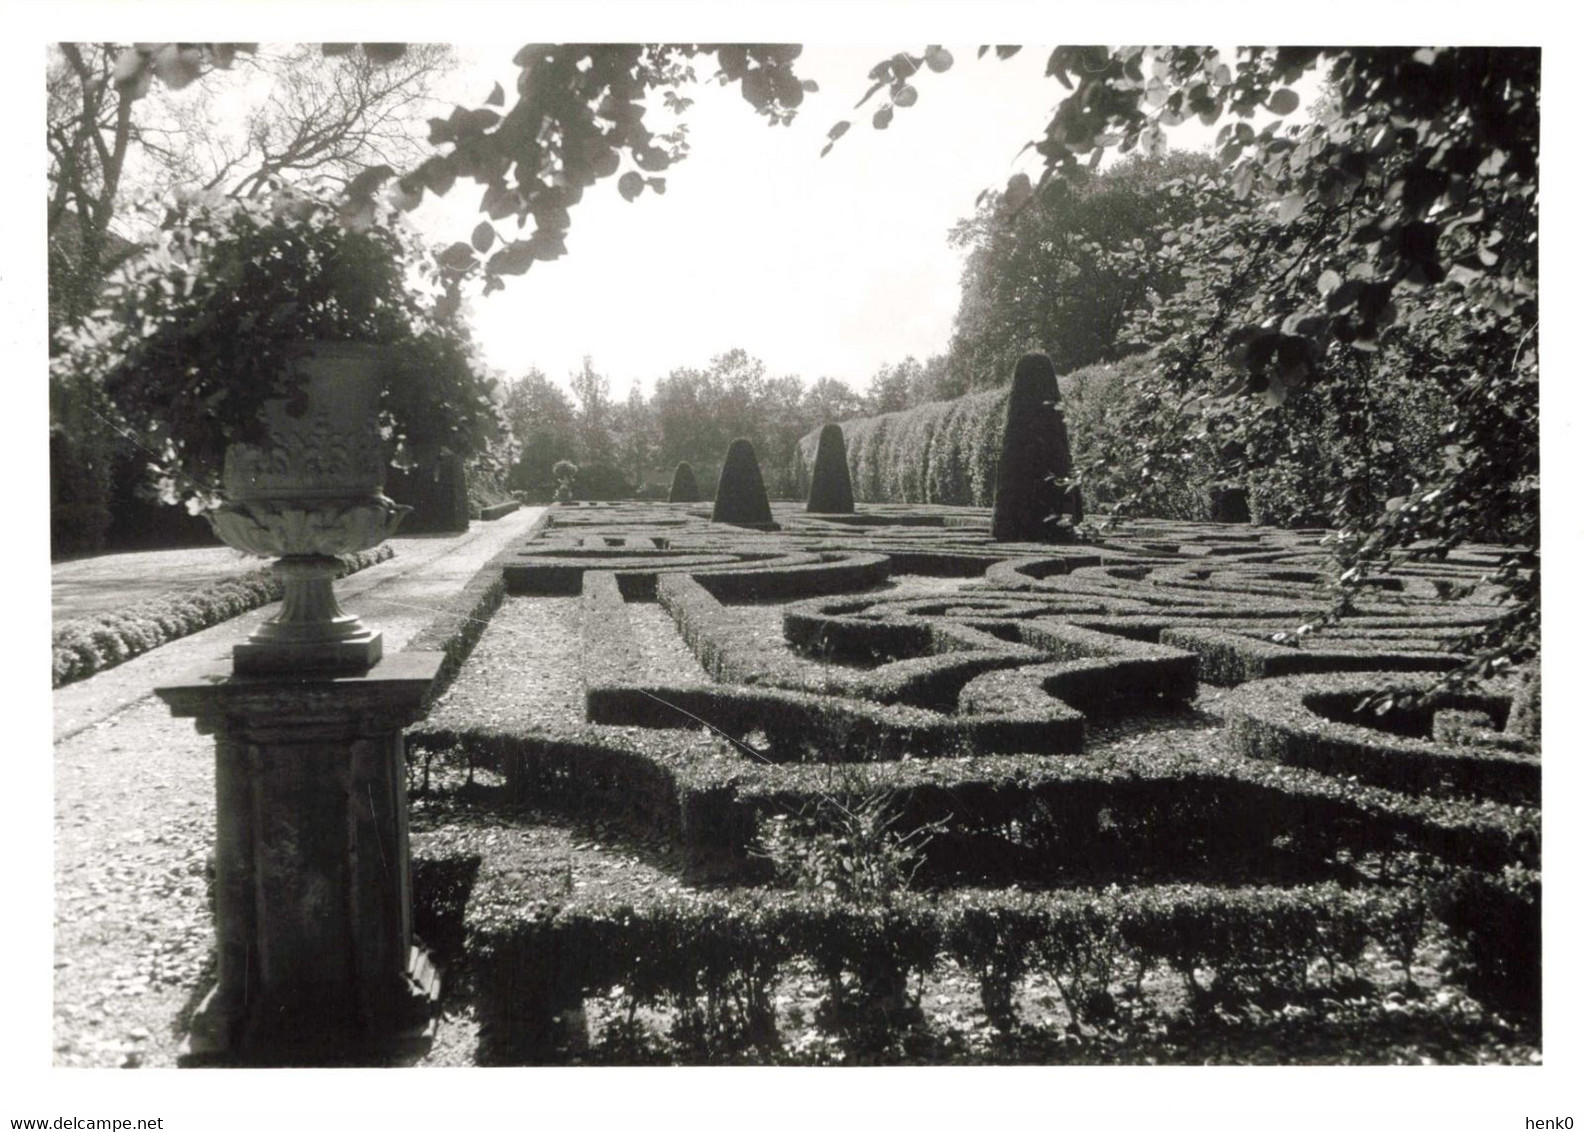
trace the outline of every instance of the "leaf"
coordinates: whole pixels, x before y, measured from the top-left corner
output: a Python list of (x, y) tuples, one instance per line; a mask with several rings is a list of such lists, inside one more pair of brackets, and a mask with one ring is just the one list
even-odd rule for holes
[(545, 261), (552, 261), (566, 254), (567, 249), (562, 232), (537, 230), (528, 243), (534, 259)]
[(664, 150), (654, 146), (646, 146), (633, 151), (633, 157), (637, 165), (646, 172), (662, 172), (671, 165), (671, 156)]
[(888, 83), (884, 81), (880, 81), (873, 84), (859, 100), (854, 107), (855, 109), (864, 105), (875, 94), (886, 87)]
[(954, 63), (953, 57), (949, 51), (938, 45), (932, 45), (926, 48), (924, 59), (926, 66), (935, 73), (942, 73), (949, 69)]
[(662, 177), (648, 177), (645, 182), (651, 190), (659, 195), (664, 195), (666, 190), (666, 178)]
[(406, 54), (407, 45), (403, 43), (365, 43), (361, 45), (365, 56), (370, 62), (376, 65), (384, 65), (395, 62)]
[(153, 63), (155, 72), (162, 82), (173, 89), (182, 89), (200, 77), (202, 53), (197, 49), (173, 44), (165, 44), (154, 54)]
[(1281, 201), (1277, 209), (1278, 220), (1283, 224), (1289, 223), (1298, 218), (1303, 212), (1307, 203), (1307, 195), (1301, 192), (1296, 192), (1285, 196)]
[(616, 173), (620, 166), (620, 157), (615, 149), (602, 149), (593, 155), (588, 162), (588, 168), (593, 175), (598, 178), (607, 177)]
[(434, 157), (425, 161), (419, 168), (416, 175), (422, 180), (426, 187), (438, 195), (444, 196), (455, 183), (456, 173), (452, 160), (445, 157)]
[(405, 179), (395, 182), (387, 189), (387, 198), (391, 204), (402, 211), (411, 211), (417, 208), (422, 201), (424, 188), (423, 183), (417, 179)]
[(494, 227), (488, 221), (480, 223), (474, 230), (471, 239), (472, 246), (481, 254), (487, 252), (495, 241), (496, 235)]
[(892, 105), (888, 103), (878, 109), (873, 116), (872, 123), (874, 128), (880, 130), (886, 129), (892, 121), (894, 111)]
[(391, 166), (383, 164), (363, 170), (355, 176), (346, 189), (348, 195), (355, 198), (368, 197), (395, 174)]
[(1021, 45), (997, 45), (995, 49), (998, 60), (1006, 60), (1018, 54), (1021, 50)]
[(828, 136), (833, 142), (843, 136), (850, 128), (851, 122), (843, 120), (836, 123), (828, 132)]
[(445, 267), (463, 271), (474, 263), (473, 246), (467, 243), (458, 241), (449, 246), (436, 257), (438, 263)]
[(1234, 195), (1239, 201), (1247, 198), (1252, 190), (1254, 178), (1254, 167), (1250, 162), (1239, 166), (1233, 176), (1232, 183)]
[(1300, 98), (1294, 90), (1284, 87), (1272, 93), (1266, 104), (1268, 109), (1273, 113), (1279, 116), (1285, 116), (1296, 110), (1300, 103)]
[(629, 171), (620, 177), (617, 184), (618, 191), (624, 199), (630, 202), (635, 200), (642, 192), (646, 181), (642, 175), (634, 171)]
[(1323, 271), (1319, 277), (1317, 285), (1320, 292), (1323, 296), (1328, 296), (1343, 284), (1343, 278), (1339, 273), (1330, 269)]
[(1007, 207), (1015, 209), (1021, 207), (1032, 195), (1033, 191), (1029, 176), (1023, 173), (1016, 173), (1009, 179), (1003, 194), (1003, 200)]
[(899, 53), (890, 60), (892, 77), (895, 82), (899, 82), (916, 73), (923, 62), (922, 58), (904, 53)]
[(530, 268), (534, 258), (533, 249), (529, 241), (514, 240), (490, 258), (485, 269), (489, 275), (519, 275), (524, 273)]
[(519, 213), (521, 206), (521, 197), (517, 191), (503, 186), (493, 186), (486, 193), (485, 201), (481, 207), (486, 211), (491, 220), (502, 220)]
[(918, 93), (916, 88), (909, 84), (903, 84), (893, 95), (895, 105), (902, 108), (910, 107), (916, 103), (918, 98)]

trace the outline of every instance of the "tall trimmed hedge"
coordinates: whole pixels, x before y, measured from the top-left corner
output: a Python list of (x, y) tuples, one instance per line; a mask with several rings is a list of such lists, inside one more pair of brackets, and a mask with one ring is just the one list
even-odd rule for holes
[[(946, 402), (933, 402), (910, 410), (841, 423), (854, 495), (858, 502), (920, 502), (987, 506), (992, 502), (1007, 390), (1001, 387)], [(791, 473), (799, 492), (808, 492), (820, 433), (816, 430), (798, 441)]]
[(693, 469), (688, 461), (681, 461), (676, 466), (669, 491), (668, 503), (697, 503), (702, 498)]
[[(992, 506), (1009, 386), (1002, 386), (949, 401), (928, 403), (905, 411), (841, 422), (855, 495), (859, 502), (923, 503)], [(1150, 354), (1138, 354), (1113, 363), (1097, 364), (1058, 377), (1074, 467), (1080, 470), (1095, 462), (1109, 467), (1119, 450), (1134, 443), (1120, 419), (1121, 410), (1137, 395), (1134, 384), (1154, 366)], [(799, 495), (808, 493), (820, 433), (816, 429), (799, 440), (787, 473)], [(1207, 504), (1203, 471), (1194, 469), (1179, 477), (1185, 501), (1179, 509), (1183, 518), (1203, 518)], [(1115, 499), (1103, 481), (1086, 483), (1085, 503), (1105, 504)]]
[(1066, 485), (1073, 473), (1071, 453), (1061, 406), (1061, 395), (1053, 365), (1046, 355), (1032, 352), (1019, 359), (1010, 390), (992, 522), (992, 538), (998, 541), (1053, 540), (1061, 533), (1052, 520), (1065, 513), (1074, 521), (1081, 519), (1081, 507)]

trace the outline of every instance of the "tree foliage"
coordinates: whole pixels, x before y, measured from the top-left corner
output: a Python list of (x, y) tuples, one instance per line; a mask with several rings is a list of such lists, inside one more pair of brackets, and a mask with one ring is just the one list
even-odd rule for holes
[(282, 190), (260, 200), (236, 201), (196, 195), (173, 208), (152, 240), (115, 273), (94, 313), (59, 331), (51, 369), (52, 389), (63, 395), (88, 382), (114, 406), (112, 428), (135, 440), (160, 473), (162, 498), (212, 506), (225, 451), (234, 442), (261, 443), (265, 402), (284, 396), (288, 413), (301, 413), (306, 393), (292, 359), (305, 341), (354, 341), (387, 345), (389, 362), (381, 368), (379, 423), (394, 463), (405, 468), (442, 457), (483, 455), (500, 436), (498, 405), (463, 321), (435, 316), (432, 298), (438, 285), (427, 250), (398, 214), (358, 232), (336, 223), (333, 208), (305, 194)]
[(509, 385), (505, 393), (503, 412), (520, 447), (520, 458), (510, 471), (507, 484), (515, 489), (533, 492), (553, 491), (554, 465), (577, 455), (577, 436), (575, 410), (568, 395), (535, 367)]
[[(127, 207), (137, 193), (152, 199), (176, 189), (213, 191), (232, 196), (255, 196), (268, 186), (312, 178), (345, 186), (367, 169), (387, 165), (414, 166), (428, 154), (421, 124), (436, 80), (454, 64), (454, 51), (445, 45), (413, 45), (397, 59), (380, 62), (364, 52), (328, 55), (315, 45), (131, 45), (111, 43), (63, 43), (50, 48), (46, 66), (51, 306), (52, 327), (77, 320), (93, 306), (101, 281), (131, 250), (137, 219)], [(240, 129), (229, 123), (244, 105)]]
[[(999, 199), (1010, 217), (1036, 206), (1058, 182), (1081, 184), (1110, 151), (1160, 153), (1168, 129), (1192, 118), (1221, 128), (1217, 141), (1224, 172), (1184, 188), (1195, 215), (1162, 266), (1184, 268), (1190, 284), (1137, 320), (1130, 335), (1155, 344), (1160, 376), (1137, 397), (1132, 421), (1142, 442), (1129, 470), (1137, 505), (1196, 453), (1210, 452), (1211, 473), (1236, 477), (1269, 465), (1274, 450), (1302, 448), (1303, 421), (1357, 438), (1325, 471), (1335, 477), (1325, 495), (1343, 569), (1339, 609), (1344, 609), (1367, 567), (1399, 556), (1440, 555), (1469, 539), (1504, 538), (1519, 547), (1497, 574), (1512, 600), (1501, 625), (1475, 642), (1474, 672), (1493, 672), (1535, 655), (1539, 646), (1537, 252), (1539, 51), (1519, 48), (1240, 48), (1232, 58), (1208, 47), (1057, 47), (1046, 71), (1069, 91), (1032, 145), (1045, 163), (1038, 185), (1015, 176)], [(1421, 416), (1439, 412), (1440, 461), (1405, 461), (1380, 417), (1401, 410), (1404, 394)], [(919, 97), (914, 83), (925, 53), (884, 59), (870, 76), (892, 96), (872, 122), (879, 129)], [(1322, 79), (1326, 94), (1307, 121), (1293, 120), (1305, 76)], [(1289, 410), (1281, 419), (1249, 407), (1248, 393)], [(1380, 499), (1396, 479), (1402, 493)]]
[(1158, 156), (1132, 155), (1092, 176), (1052, 180), (1016, 208), (1007, 192), (983, 197), (975, 215), (953, 227), (949, 242), (966, 251), (961, 297), (947, 367), (963, 390), (1002, 383), (1022, 353), (1036, 350), (1048, 355), (1063, 375), (1097, 362), (1111, 361), (1137, 348), (1125, 334), (1132, 312), (1181, 290), (1188, 264), (1166, 252), (1184, 226), (1202, 216), (1202, 201), (1190, 195), (1159, 193), (1161, 186), (1214, 174), (1219, 164), (1209, 155), (1175, 152)]

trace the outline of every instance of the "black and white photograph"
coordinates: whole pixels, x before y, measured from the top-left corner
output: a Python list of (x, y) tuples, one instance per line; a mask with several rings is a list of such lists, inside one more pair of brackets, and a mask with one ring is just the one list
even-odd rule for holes
[[(1555, 92), (1545, 151), (1551, 281), (1566, 270), (1569, 45), (1529, 5), (1292, 12), (1125, 3), (1082, 14), (1051, 4), (515, 5), (190, 5), (69, 4), (25, 22), (12, 77), (18, 274), (5, 278), (8, 352), (30, 395), (11, 432), (30, 568), (12, 602), (41, 614), (46, 477), (52, 691), (30, 696), (8, 844), (18, 883), (7, 967), (20, 996), (10, 1128), (334, 1127), (356, 1120), (755, 1124), (985, 1124), (1012, 1115), (1117, 1126), (1572, 1129), (1578, 1004), (1567, 909), (1542, 916), (1542, 856), (1571, 892), (1577, 772), (1552, 760), (1542, 853), (1541, 368), (1566, 364), (1565, 322), (1540, 332), (1541, 75)], [(1575, 562), (1568, 376), (1551, 372), (1544, 430), (1562, 493), (1547, 526), (1565, 571)], [(1552, 744), (1570, 733), (1574, 596), (1553, 586)], [(30, 688), (41, 655), (28, 646), (11, 669)]]

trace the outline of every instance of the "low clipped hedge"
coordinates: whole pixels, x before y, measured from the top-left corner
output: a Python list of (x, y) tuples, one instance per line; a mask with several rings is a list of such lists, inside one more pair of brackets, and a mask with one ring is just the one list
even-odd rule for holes
[[(1211, 875), (1228, 864), (1264, 876), (1292, 870), (1308, 875), (1337, 855), (1424, 854), (1454, 866), (1498, 872), (1509, 865), (1539, 866), (1539, 810), (1475, 798), (1411, 795), (1284, 765), (1230, 757), (1211, 764), (1193, 757), (1012, 754), (902, 759), (841, 769), (829, 761), (776, 763), (763, 753), (750, 754), (706, 731), (592, 725), (556, 732), (485, 726), (459, 731), (414, 730), (413, 741), (430, 750), (455, 750), (471, 764), (502, 771), (509, 800), (559, 813), (616, 820), (640, 837), (663, 836), (692, 861), (709, 861), (741, 876), (753, 873), (750, 844), (764, 820), (817, 807), (821, 800), (883, 791), (892, 799), (901, 829), (941, 825), (928, 849), (924, 876), (963, 882), (1090, 881), (1139, 875)], [(712, 705), (677, 688), (662, 688), (622, 706), (654, 727), (668, 713), (674, 726), (716, 724)], [(762, 728), (768, 717), (758, 714), (733, 725), (748, 735)], [(802, 716), (785, 725), (808, 727)]]
[(510, 593), (534, 596), (575, 596), (581, 592), (585, 576), (600, 572), (613, 573), (627, 598), (653, 601), (660, 577), (684, 574), (694, 577), (724, 600), (752, 600), (804, 597), (872, 586), (884, 580), (890, 571), (885, 555), (850, 551), (799, 551), (784, 546), (763, 548), (746, 545), (737, 551), (714, 547), (596, 547), (559, 545), (515, 551), (503, 570)]
[(706, 1058), (776, 1047), (776, 986), (794, 962), (812, 968), (825, 987), (819, 1015), (845, 1036), (879, 1045), (917, 1017), (917, 980), (949, 959), (976, 977), (987, 1016), (1003, 1031), (1017, 1024), (1015, 998), (1027, 977), (1039, 971), (1051, 978), (1075, 1023), (1104, 1026), (1124, 996), (1142, 997), (1144, 979), (1155, 970), (1175, 974), (1194, 1008), (1297, 999), (1307, 988), (1351, 976), (1371, 943), (1405, 967), (1415, 958), (1433, 920), (1425, 896), (1410, 888), (1151, 886), (1035, 893), (966, 889), (939, 896), (903, 892), (882, 903), (843, 902), (824, 893), (760, 888), (631, 899), (567, 894), (547, 875), (538, 885), (514, 870), (510, 886), (496, 881), (488, 859), (466, 914), (467, 947), (479, 985), (484, 1058), (495, 1063), (559, 1061), (557, 1014), (577, 1009), (585, 997), (618, 991), (629, 1009), (664, 1008)]
[(763, 735), (761, 755), (769, 761), (857, 761), (900, 758), (909, 753), (938, 757), (1002, 749), (1072, 752), (1082, 748), (1082, 717), (1076, 712), (1054, 702), (961, 719), (897, 702), (872, 702), (798, 690), (806, 675), (813, 682), (819, 669), (753, 637), (731, 621), (733, 611), (719, 604), (698, 581), (681, 575), (661, 579), (659, 597), (704, 668), (726, 683), (688, 686), (637, 683), (640, 665), (627, 642), (624, 606), (615, 582), (590, 575), (584, 583), (584, 659), (588, 719), (595, 723), (656, 728), (693, 727), (701, 720), (741, 743), (756, 732)]
[(482, 521), (494, 521), (516, 511), (522, 504), (514, 498), (487, 505), (481, 505), (478, 509), (478, 518)]
[(1421, 693), (1432, 687), (1433, 679), (1385, 672), (1366, 672), (1293, 677), (1247, 683), (1225, 698), (1228, 748), (1249, 758), (1266, 759), (1401, 790), (1435, 793), (1464, 793), (1518, 804), (1539, 805), (1542, 769), (1538, 755), (1494, 746), (1454, 745), (1429, 739), (1437, 708), (1478, 709), (1506, 716), (1509, 701), (1503, 697), (1470, 695), (1429, 701), (1410, 707), (1399, 704), (1374, 716), (1368, 728), (1347, 721), (1361, 702), (1392, 688)]
[[(53, 632), (52, 687), (59, 687), (104, 671), (164, 644), (215, 625), (282, 598), (284, 584), (269, 566), (188, 591), (174, 592), (135, 603), (126, 609), (69, 622)], [(340, 578), (392, 557), (394, 551), (387, 543), (371, 550), (340, 556), (343, 566)]]
[(1207, 683), (1230, 687), (1254, 680), (1310, 673), (1375, 671), (1403, 672), (1450, 671), (1460, 666), (1467, 658), (1446, 652), (1404, 651), (1373, 649), (1369, 651), (1327, 648), (1324, 638), (1299, 649), (1231, 631), (1178, 626), (1162, 629), (1160, 641), (1194, 652), (1200, 659), (1200, 675)]

